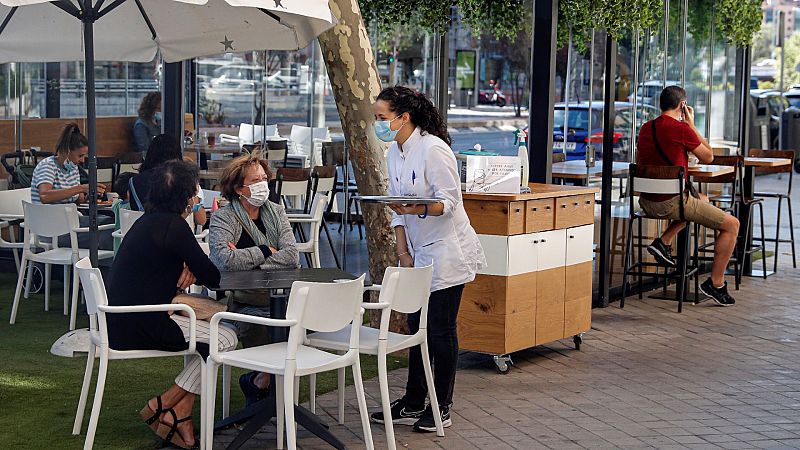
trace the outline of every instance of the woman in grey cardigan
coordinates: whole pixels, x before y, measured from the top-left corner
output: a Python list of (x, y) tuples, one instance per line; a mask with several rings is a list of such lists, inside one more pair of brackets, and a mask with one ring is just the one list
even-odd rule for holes
[[(269, 193), (268, 181), (270, 173), (267, 162), (254, 155), (237, 157), (224, 171), (220, 180), (222, 195), (231, 203), (212, 214), (210, 226), (210, 258), (220, 271), (250, 270), (259, 268), (267, 270), (298, 268), (299, 259), (293, 232), (283, 206), (268, 201)], [(269, 317), (269, 291), (264, 291), (237, 292), (228, 296), (228, 310), (238, 313)], [(266, 396), (266, 389), (269, 384), (269, 376), (254, 372), (243, 374), (239, 381), (248, 403)], [(246, 348), (268, 343), (267, 328), (236, 321), (237, 335)]]

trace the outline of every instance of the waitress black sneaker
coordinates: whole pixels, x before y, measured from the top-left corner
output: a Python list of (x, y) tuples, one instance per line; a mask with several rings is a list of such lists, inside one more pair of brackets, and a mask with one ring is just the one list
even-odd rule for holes
[(726, 281), (721, 288), (715, 287), (711, 279), (709, 278), (699, 286), (700, 291), (714, 300), (718, 304), (722, 306), (732, 306), (735, 304), (735, 300), (728, 294)]
[[(429, 404), (426, 408), (420, 419), (413, 425), (413, 431), (418, 432), (436, 432), (436, 426), (432, 410)], [(443, 428), (451, 427), (452, 423), (450, 416), (450, 410), (449, 406), (439, 406)]]
[[(411, 408), (402, 398), (397, 400), (396, 400), (390, 404), (391, 408), (392, 423), (396, 425), (405, 425), (412, 426), (423, 416), (424, 408)], [(382, 424), (384, 423), (384, 415), (382, 411), (374, 413), (370, 416), (371, 422)]]
[(676, 267), (677, 263), (672, 256), (671, 247), (666, 245), (660, 238), (656, 238), (647, 248), (647, 251), (656, 259), (658, 263), (671, 267)]

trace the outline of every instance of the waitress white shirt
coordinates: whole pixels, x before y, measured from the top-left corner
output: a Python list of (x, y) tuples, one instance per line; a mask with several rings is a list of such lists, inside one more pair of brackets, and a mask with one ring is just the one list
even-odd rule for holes
[(454, 154), (444, 141), (417, 128), (401, 148), (396, 141), (391, 145), (388, 152), (389, 194), (425, 198), (434, 197), (441, 200), (444, 206), (443, 216), (432, 216), (422, 219), (415, 215), (393, 215), (391, 227), (404, 226), (409, 249), (417, 268), (433, 264), (433, 278), (431, 292), (473, 281), (478, 270), (486, 265), (484, 254), (477, 236), (463, 207), (460, 179)]

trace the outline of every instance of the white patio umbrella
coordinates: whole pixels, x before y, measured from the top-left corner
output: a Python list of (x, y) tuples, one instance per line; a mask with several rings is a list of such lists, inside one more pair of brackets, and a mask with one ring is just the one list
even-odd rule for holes
[[(174, 62), (214, 54), (262, 50), (294, 50), (303, 48), (320, 33), (333, 26), (334, 20), (326, 0), (0, 0), (0, 63), (15, 62), (36, 62), (85, 61), (87, 136), (89, 141), (90, 229), (96, 237), (96, 122), (94, 68), (95, 60), (151, 62), (159, 51), (165, 62)], [(97, 264), (97, 238), (91, 239), (90, 252), (93, 265)]]

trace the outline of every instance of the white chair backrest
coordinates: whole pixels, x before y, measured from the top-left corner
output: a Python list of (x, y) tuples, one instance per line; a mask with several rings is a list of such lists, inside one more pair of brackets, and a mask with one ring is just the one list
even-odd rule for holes
[(0, 215), (23, 216), (24, 212), (22, 202), (31, 202), (31, 188), (20, 188), (22, 189), (6, 190), (0, 191)]
[(138, 174), (138, 170), (142, 163), (135, 163), (131, 164), (129, 163), (124, 163), (119, 165), (119, 174), (130, 172)]
[[(73, 204), (35, 204), (27, 202), (23, 202), (24, 217), (25, 225), (25, 231), (40, 237), (55, 238), (59, 236), (70, 233), (73, 228), (79, 228), (79, 223), (77, 205)], [(55, 239), (52, 242), (56, 243)]]
[(315, 127), (312, 131), (312, 135), (313, 139), (327, 140), (330, 136), (328, 127)]
[(657, 179), (651, 178), (633, 177), (633, 183), (634, 189), (637, 193), (658, 194), (681, 194), (683, 191), (683, 182), (676, 179)]
[(215, 197), (219, 203), (219, 201), (222, 197), (221, 191), (202, 189), (203, 193), (203, 207), (209, 209), (213, 207), (213, 204)]
[(313, 144), (312, 133), (312, 128), (303, 126), (293, 125), (290, 132), (290, 139), (293, 152), (299, 154), (310, 155)]
[(268, 125), (267, 124), (265, 137), (269, 138), (272, 137), (279, 137), (278, 127), (277, 123), (273, 125)]
[(120, 209), (120, 229), (123, 236), (129, 231), (135, 221), (142, 217), (145, 213), (141, 211), (136, 211), (125, 209)]
[(267, 149), (267, 157), (268, 161), (283, 161), (289, 149)]
[(89, 256), (78, 261), (75, 265), (79, 275), (81, 283), (84, 289), (87, 310), (88, 314), (93, 315), (98, 313), (98, 305), (104, 306), (108, 304), (107, 296), (103, 278), (99, 269), (92, 267)]
[(299, 325), (305, 330), (329, 332), (340, 330), (353, 321), (355, 316), (360, 311), (365, 274), (355, 280), (338, 283), (324, 283), (302, 282), (298, 281), (293, 283), (288, 302), (286, 317), (290, 319), (298, 320)]
[(238, 137), (240, 145), (251, 145), (257, 142), (263, 141), (264, 135), (264, 125), (254, 125), (247, 123), (241, 123), (239, 129)]
[(316, 177), (316, 193), (321, 193), (326, 194), (334, 190), (336, 179), (335, 177)]
[[(379, 301), (391, 304), (392, 310), (407, 314), (419, 311), (426, 306), (429, 298), (433, 271), (432, 264), (424, 267), (405, 268), (401, 267), (388, 267), (385, 272), (380, 294)], [(421, 314), (421, 322), (427, 318), (427, 314)]]
[(280, 192), (282, 196), (305, 196), (308, 192), (309, 180), (305, 180), (301, 181), (281, 181), (281, 192)]
[(113, 181), (113, 169), (109, 168), (103, 169), (97, 169), (97, 181), (100, 183), (109, 183)]
[(315, 221), (321, 222), (325, 211), (327, 207), (328, 199), (327, 195), (319, 193), (314, 196), (310, 209), (310, 213)]

